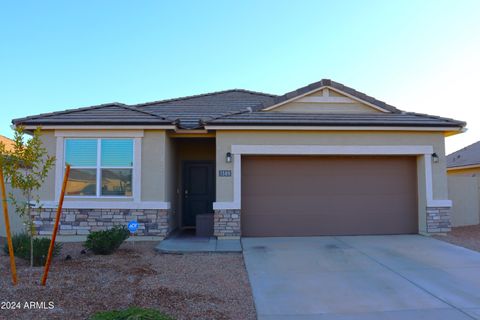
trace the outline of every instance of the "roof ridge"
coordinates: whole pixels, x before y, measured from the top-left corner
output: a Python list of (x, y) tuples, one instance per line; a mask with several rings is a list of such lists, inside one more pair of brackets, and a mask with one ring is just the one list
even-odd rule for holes
[(209, 118), (206, 122), (204, 119), (200, 119), (200, 122), (201, 124), (205, 124), (211, 121), (234, 115), (246, 113), (253, 113), (254, 111), (249, 107), (248, 107), (243, 110), (237, 111), (233, 111), (228, 113), (222, 114), (216, 117), (207, 117)]
[(254, 90), (243, 89), (239, 88), (234, 88), (236, 89), (231, 89), (231, 91), (245, 92), (246, 93), (252, 94), (263, 95), (271, 97), (275, 97), (278, 96), (278, 95)]
[(164, 103), (176, 101), (187, 100), (195, 98), (208, 96), (221, 94), (231, 92), (242, 92), (246, 93), (253, 94), (263, 95), (271, 97), (276, 97), (277, 95), (265, 93), (262, 92), (243, 89), (239, 89), (235, 88), (237, 89), (230, 89), (200, 94), (192, 95), (185, 96), (181, 97), (165, 99), (142, 103), (136, 104), (131, 105), (131, 106), (138, 107), (146, 106), (148, 105)]
[(170, 120), (165, 117), (159, 115), (148, 111), (138, 109), (137, 107), (127, 105), (123, 104), (124, 105), (118, 105), (118, 106), (123, 108), (129, 110), (145, 114), (153, 116), (157, 118), (159, 118), (163, 120)]
[(111, 102), (113, 103), (108, 103), (97, 105), (77, 108), (60, 111), (45, 113), (38, 114), (36, 115), (13, 119), (11, 123), (22, 122), (28, 120), (34, 120), (38, 118), (47, 117), (72, 113), (88, 110), (97, 109), (110, 106), (120, 106), (118, 107), (126, 106), (125, 104), (117, 102)]

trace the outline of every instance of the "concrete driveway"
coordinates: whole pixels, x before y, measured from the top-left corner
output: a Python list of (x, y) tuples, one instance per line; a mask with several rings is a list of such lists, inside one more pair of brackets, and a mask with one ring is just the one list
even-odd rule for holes
[(480, 319), (480, 253), (472, 251), (437, 240), (417, 235), (401, 235), (397, 236), (348, 236), (292, 238), (246, 238), (242, 240), (245, 260), (259, 319), (333, 319), (337, 320), (354, 319), (451, 319)]

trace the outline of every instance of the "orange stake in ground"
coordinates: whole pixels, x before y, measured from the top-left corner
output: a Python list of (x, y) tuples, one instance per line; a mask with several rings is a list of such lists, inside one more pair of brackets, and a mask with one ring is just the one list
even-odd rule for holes
[(8, 212), (8, 206), (6, 192), (4, 179), (3, 172), (3, 167), (0, 167), (0, 181), (2, 198), (3, 210), (4, 214), (5, 226), (7, 241), (9, 251), (12, 281), (15, 286), (17, 282), (16, 266), (15, 263), (13, 246), (11, 236), (10, 226)]
[(52, 235), (51, 242), (50, 244), (44, 272), (41, 282), (42, 285), (45, 286), (48, 274), (54, 247), (60, 219), (61, 214), (62, 210), (65, 191), (70, 171), (70, 165), (67, 165), (66, 168), (62, 186), (61, 193), (57, 210), (56, 214), (56, 218)]

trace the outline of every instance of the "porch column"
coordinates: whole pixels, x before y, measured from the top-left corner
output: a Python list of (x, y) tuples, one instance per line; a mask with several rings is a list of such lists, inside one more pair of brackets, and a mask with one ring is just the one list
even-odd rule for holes
[(220, 239), (236, 239), (240, 238), (241, 232), (240, 216), (241, 212), (240, 209), (215, 209), (214, 212), (214, 236)]

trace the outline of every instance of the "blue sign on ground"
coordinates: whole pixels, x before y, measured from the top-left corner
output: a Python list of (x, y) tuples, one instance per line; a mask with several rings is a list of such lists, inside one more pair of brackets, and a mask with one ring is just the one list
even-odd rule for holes
[(131, 233), (133, 233), (137, 230), (138, 226), (138, 223), (135, 221), (130, 221), (128, 224), (128, 228)]

